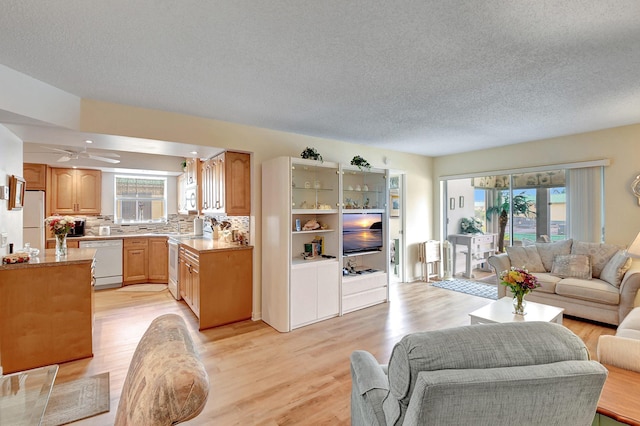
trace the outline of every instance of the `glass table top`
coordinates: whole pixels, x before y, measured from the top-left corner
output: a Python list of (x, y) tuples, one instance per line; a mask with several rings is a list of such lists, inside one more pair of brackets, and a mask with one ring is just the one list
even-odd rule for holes
[(58, 369), (58, 364), (0, 376), (0, 426), (10, 425), (15, 426), (40, 425), (43, 416), (47, 405)]

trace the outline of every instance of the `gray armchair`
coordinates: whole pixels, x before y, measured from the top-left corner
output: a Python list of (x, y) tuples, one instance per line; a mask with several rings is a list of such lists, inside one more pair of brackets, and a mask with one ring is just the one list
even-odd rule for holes
[(351, 413), (352, 425), (548, 425), (591, 425), (607, 372), (601, 364), (589, 360), (589, 353), (583, 342), (567, 328), (553, 323), (534, 322), (478, 325), (410, 334), (394, 346), (388, 366), (380, 365), (370, 353), (356, 350), (351, 356), (352, 391), (351, 400)]

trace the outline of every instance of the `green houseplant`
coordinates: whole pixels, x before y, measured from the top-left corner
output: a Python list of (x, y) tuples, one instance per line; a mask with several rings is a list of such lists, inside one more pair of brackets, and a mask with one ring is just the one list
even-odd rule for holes
[(370, 171), (371, 167), (370, 163), (362, 157), (358, 155), (355, 155), (349, 164), (357, 166), (360, 170), (365, 170)]
[(323, 158), (322, 157), (315, 148), (307, 147), (306, 147), (301, 154), (301, 158), (306, 159), (311, 159), (323, 162)]
[(509, 212), (511, 208), (513, 215), (521, 215), (527, 217), (534, 217), (535, 213), (532, 209), (534, 202), (528, 199), (524, 192), (518, 195), (513, 196), (513, 203), (510, 203), (509, 196), (504, 196), (500, 190), (495, 204), (487, 209), (486, 214), (487, 220), (491, 221), (494, 216), (498, 214), (499, 225), (498, 250), (500, 253), (504, 252), (504, 243), (506, 226), (509, 220)]

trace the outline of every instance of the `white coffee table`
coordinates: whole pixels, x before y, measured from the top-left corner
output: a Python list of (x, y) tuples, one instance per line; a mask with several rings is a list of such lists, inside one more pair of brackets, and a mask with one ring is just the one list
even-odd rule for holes
[(562, 325), (564, 309), (539, 303), (532, 302), (528, 301), (525, 309), (526, 315), (517, 315), (513, 313), (513, 297), (504, 297), (470, 313), (470, 323), (475, 324), (504, 323), (511, 322), (530, 322), (537, 321), (554, 322)]

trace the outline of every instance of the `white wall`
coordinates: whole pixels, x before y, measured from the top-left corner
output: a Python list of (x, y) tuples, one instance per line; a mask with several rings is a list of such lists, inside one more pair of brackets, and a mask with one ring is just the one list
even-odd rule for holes
[[(447, 193), (446, 208), (449, 221), (448, 228), (448, 233), (451, 234), (460, 233), (460, 224), (462, 218), (474, 217), (474, 189), (471, 185), (471, 179), (456, 179), (448, 181), (447, 188)], [(464, 207), (461, 208), (459, 204), (460, 201), (460, 197), (464, 197)], [(450, 208), (451, 199), (453, 199), (454, 209)]]
[[(12, 175), (22, 176), (23, 153), (22, 152), (23, 142), (12, 133), (5, 127), (0, 124), (0, 185), (9, 185), (9, 176)], [(14, 244), (14, 250), (23, 247), (23, 219), (22, 210), (8, 210), (8, 200), (0, 200), (0, 232), (4, 232), (8, 233), (8, 243)], [(5, 247), (0, 247), (0, 255), (8, 254), (9, 244)]]
[(9, 68), (0, 64), (0, 109), (15, 114), (30, 118), (25, 122), (41, 121), (45, 123), (63, 127), (75, 128), (79, 125), (80, 115), (81, 99), (77, 96), (65, 92), (55, 87)]

